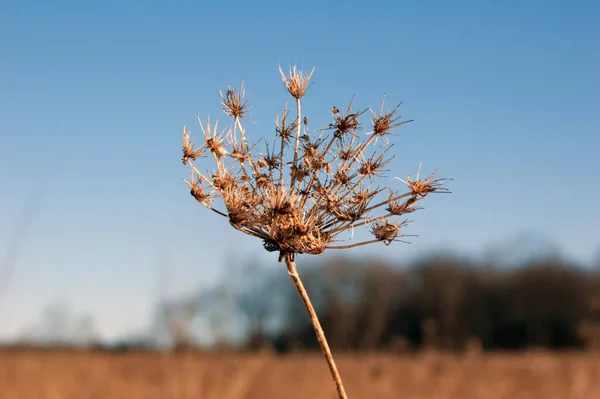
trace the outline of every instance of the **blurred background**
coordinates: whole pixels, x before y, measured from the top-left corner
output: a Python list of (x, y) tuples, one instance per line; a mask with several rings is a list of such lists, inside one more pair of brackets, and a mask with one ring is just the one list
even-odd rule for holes
[[(600, 77), (599, 25), (600, 7), (597, 2), (530, 1), (526, 2), (422, 1), (418, 3), (331, 1), (293, 3), (267, 2), (82, 2), (0, 1), (0, 273), (0, 341), (4, 348), (74, 348), (104, 351), (212, 352), (311, 353), (319, 349), (308, 319), (283, 266), (254, 239), (232, 230), (226, 221), (195, 203), (183, 181), (189, 170), (181, 164), (181, 127), (185, 124), (197, 141), (201, 140), (196, 115), (228, 122), (221, 110), (219, 91), (244, 80), (253, 108), (246, 131), (254, 141), (275, 136), (274, 119), (288, 101), (277, 67), (316, 68), (303, 108), (313, 132), (331, 122), (331, 107), (345, 108), (353, 97), (355, 109), (378, 108), (385, 93), (389, 107), (401, 102), (400, 115), (416, 121), (397, 129), (390, 173), (379, 184), (399, 188), (398, 177), (432, 172), (455, 179), (446, 185), (453, 193), (428, 197), (408, 228), (411, 244), (374, 245), (317, 257), (300, 256), (297, 263), (334, 349), (340, 353), (480, 353), (548, 351), (589, 352), (600, 345), (600, 215), (598, 204)], [(593, 386), (590, 379), (567, 386)], [(580, 372), (588, 376), (600, 371), (585, 368)], [(496, 397), (517, 393), (503, 388)], [(14, 397), (26, 397), (15, 387)]]

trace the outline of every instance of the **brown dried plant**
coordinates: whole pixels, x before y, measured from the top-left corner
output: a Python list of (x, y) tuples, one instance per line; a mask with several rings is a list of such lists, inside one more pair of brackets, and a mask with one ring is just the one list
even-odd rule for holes
[[(387, 153), (392, 146), (388, 139), (395, 129), (411, 121), (400, 119), (397, 112), (400, 105), (384, 112), (385, 95), (378, 114), (372, 111), (369, 130), (365, 132), (360, 119), (366, 111), (352, 111), (352, 100), (344, 112), (334, 106), (331, 113), (334, 120), (312, 136), (308, 126), (308, 119), (301, 114), (301, 100), (306, 94), (314, 69), (306, 75), (293, 67), (287, 75), (279, 68), (285, 88), (295, 101), (296, 114), (291, 118), (286, 104), (282, 115), (275, 120), (275, 135), (271, 147), (265, 137), (263, 151), (249, 143), (241, 120), (247, 119), (249, 108), (242, 83), (239, 91), (229, 86), (225, 94), (221, 93), (223, 112), (233, 119), (231, 126), (222, 130), (208, 119), (205, 124), (197, 117), (204, 137), (204, 143), (196, 148), (185, 125), (181, 131), (183, 142), (183, 163), (191, 166), (191, 177), (186, 182), (193, 197), (206, 208), (226, 218), (233, 228), (262, 240), (264, 248), (279, 255), (278, 262), (285, 261), (289, 273), (305, 305), (335, 383), (340, 398), (347, 397), (337, 368), (317, 316), (296, 269), (295, 258), (298, 254), (320, 254), (329, 249), (345, 249), (380, 242), (387, 245), (403, 236), (401, 231), (408, 221), (392, 221), (403, 215), (417, 210), (416, 203), (432, 193), (448, 191), (441, 186), (444, 180), (431, 175), (422, 180), (417, 173), (415, 181), (409, 175), (403, 182), (407, 189), (404, 193), (372, 186), (374, 182), (384, 175), (391, 160)], [(354, 243), (338, 244), (353, 239), (354, 229), (367, 226), (374, 238)], [(215, 165), (212, 172), (202, 173), (193, 163), (201, 157), (212, 157)], [(214, 205), (217, 199), (222, 201), (221, 207)]]

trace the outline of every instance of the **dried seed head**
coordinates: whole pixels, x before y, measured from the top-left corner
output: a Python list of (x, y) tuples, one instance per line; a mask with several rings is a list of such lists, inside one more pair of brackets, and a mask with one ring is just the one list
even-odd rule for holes
[(256, 206), (255, 199), (250, 194), (249, 190), (244, 186), (232, 190), (224, 192), (223, 199), (228, 212), (230, 224), (239, 229), (240, 228), (254, 225), (256, 218)]
[(390, 192), (389, 196), (388, 205), (387, 211), (394, 215), (399, 216), (407, 213), (411, 213), (421, 208), (410, 206), (415, 202), (412, 197), (405, 201), (404, 203), (394, 199), (399, 196), (397, 193)]
[(269, 170), (279, 169), (279, 159), (275, 156), (272, 153), (271, 155), (267, 154), (263, 155), (262, 162), (263, 160), (265, 166), (267, 166)]
[(317, 171), (324, 169), (327, 171), (331, 169), (330, 168), (329, 164), (325, 159), (325, 154), (321, 153), (315, 148), (311, 146), (307, 146), (304, 150), (304, 155), (303, 160), (305, 165), (308, 170)]
[(370, 230), (377, 240), (384, 242), (384, 244), (388, 245), (395, 240), (398, 235), (400, 230), (401, 224), (397, 222), (390, 222), (386, 220), (374, 222)]
[(408, 175), (405, 181), (401, 179), (396, 177), (396, 178), (404, 183), (409, 189), (413, 195), (413, 198), (415, 201), (419, 198), (423, 198), (431, 193), (438, 192), (448, 192), (447, 189), (442, 187), (443, 181), (451, 179), (439, 178), (434, 178), (436, 172), (431, 173), (427, 178), (423, 179), (419, 179), (420, 169), (419, 165), (419, 171), (417, 174), (416, 180), (414, 180)]
[(262, 169), (266, 167), (268, 165), (266, 161), (263, 159), (258, 159), (256, 162), (256, 166), (258, 169)]
[(289, 191), (282, 187), (281, 187), (275, 192), (269, 194), (266, 199), (268, 203), (271, 210), (273, 216), (282, 215), (286, 215), (294, 213), (296, 211), (297, 197), (295, 194), (290, 194)]
[[(352, 102), (341, 112), (335, 105), (332, 110), (333, 122), (319, 130), (316, 139), (308, 134), (308, 119), (300, 113), (300, 101), (297, 101), (297, 117), (290, 118), (286, 106), (281, 117), (276, 118), (277, 143), (272, 152), (265, 140), (266, 150), (258, 151), (248, 143), (246, 133), (241, 121), (248, 109), (242, 82), (239, 92), (231, 87), (221, 97), (224, 112), (235, 119), (231, 129), (220, 131), (208, 121), (205, 126), (200, 122), (205, 144), (195, 150), (188, 130), (182, 129), (183, 147), (183, 162), (192, 165), (192, 178), (187, 183), (194, 198), (207, 208), (227, 218), (234, 228), (244, 233), (261, 239), (266, 251), (279, 251), (279, 259), (293, 259), (296, 254), (319, 254), (329, 248), (347, 248), (380, 241), (386, 244), (398, 240), (403, 223), (393, 222), (394, 217), (420, 209), (415, 204), (432, 192), (447, 191), (441, 187), (442, 179), (436, 179), (432, 175), (425, 179), (407, 177), (405, 183), (408, 188), (408, 193), (383, 195), (384, 199), (379, 199), (381, 188), (371, 189), (374, 179), (382, 175), (391, 159), (383, 159), (392, 145), (386, 145), (382, 152), (375, 153), (367, 147), (383, 136), (385, 142), (395, 126), (401, 125), (396, 114), (398, 107), (385, 113), (381, 110), (378, 115), (373, 114), (373, 131), (366, 133), (373, 135), (365, 141), (358, 131), (364, 130), (358, 118), (365, 112), (352, 112)], [(287, 77), (280, 71), (287, 91), (298, 100), (306, 94), (313, 71), (306, 75), (293, 68)], [(376, 239), (345, 246), (332, 245), (341, 232), (350, 232), (361, 226), (367, 226)], [(212, 152), (217, 167), (203, 175), (193, 163), (208, 151)], [(208, 204), (221, 197), (226, 210), (221, 211)]]
[(223, 145), (225, 138), (228, 134), (224, 131), (219, 136), (216, 132), (218, 125), (218, 121), (213, 128), (210, 124), (210, 119), (208, 119), (205, 127), (200, 122), (200, 125), (204, 135), (205, 145), (208, 150), (210, 150), (216, 159), (220, 159), (224, 156), (228, 154), (228, 152)]
[(406, 123), (412, 122), (412, 120), (397, 122), (400, 118), (395, 116), (398, 110), (402, 103), (398, 104), (395, 108), (390, 111), (383, 113), (383, 109), (385, 101), (385, 95), (382, 101), (380, 113), (378, 116), (372, 111), (372, 121), (373, 129), (372, 134), (381, 137), (393, 134), (392, 130)]
[(339, 149), (337, 154), (339, 159), (343, 162), (346, 162), (355, 157), (355, 149), (354, 149), (350, 146), (344, 146)]
[(359, 204), (362, 206), (366, 206), (373, 197), (378, 194), (382, 190), (375, 190), (363, 189), (361, 188), (350, 197), (348, 199), (348, 203)]
[(281, 123), (277, 117), (276, 120), (276, 131), (277, 135), (283, 139), (284, 141), (289, 143), (289, 141), (298, 125), (297, 122), (287, 123), (287, 118), (288, 112), (286, 108), (283, 113), (281, 119)]
[[(415, 181), (409, 181), (409, 187), (413, 194), (422, 197), (424, 197), (430, 193), (437, 191), (437, 186), (436, 188), (435, 182), (431, 181), (421, 180)], [(410, 177), (407, 178), (410, 179)]]
[(229, 153), (227, 151), (222, 144), (222, 140), (220, 140), (217, 138), (208, 138), (206, 141), (206, 145), (209, 150), (213, 153), (216, 158), (221, 158)]
[(347, 169), (342, 169), (338, 170), (334, 176), (333, 180), (336, 185), (340, 185), (347, 186), (351, 182), (351, 178), (348, 175), (348, 169), (346, 168)]
[(268, 175), (267, 175), (263, 173), (259, 173), (261, 174), (256, 174), (254, 177), (256, 185), (257, 188), (264, 189), (270, 187), (271, 183)]
[(182, 149), (183, 153), (182, 162), (184, 165), (188, 163), (189, 160), (195, 160), (203, 155), (203, 151), (200, 149), (194, 149), (194, 144), (190, 137), (190, 133), (184, 126), (181, 131), (183, 141), (183, 145)]
[(301, 164), (295, 165), (291, 164), (293, 165), (290, 165), (290, 174), (291, 178), (295, 181), (301, 181), (305, 179), (309, 174), (309, 172), (306, 167)]
[(190, 178), (190, 182), (186, 181), (186, 183), (190, 189), (190, 194), (199, 202), (205, 204), (209, 204), (212, 200), (212, 196), (208, 193), (203, 190), (205, 189), (201, 187), (201, 181), (196, 179), (194, 173), (192, 173)]
[(250, 225), (250, 217), (252, 214), (246, 206), (233, 206), (231, 205), (227, 207), (229, 211), (228, 215), (230, 223), (236, 227)]
[(234, 190), (238, 184), (235, 178), (231, 176), (231, 174), (223, 170), (216, 173), (211, 176), (213, 181), (214, 186), (221, 192)]
[(338, 221), (347, 222), (353, 223), (363, 218), (365, 211), (363, 206), (358, 205), (353, 207), (341, 207), (333, 210), (333, 214), (334, 213)]
[(359, 129), (361, 125), (358, 118), (362, 115), (365, 111), (353, 113), (351, 111), (352, 103), (353, 99), (351, 101), (345, 113), (346, 114), (340, 114), (339, 110), (334, 106), (334, 111), (331, 113), (334, 117), (334, 123), (328, 125), (328, 129), (334, 130), (333, 136), (337, 138), (342, 138), (347, 135), (354, 135), (354, 132)]
[(390, 159), (383, 161), (384, 152), (376, 157), (376, 154), (374, 154), (369, 158), (361, 162), (360, 166), (358, 170), (358, 173), (364, 176), (376, 176), (380, 177), (383, 175), (380, 173), (386, 171), (381, 169), (388, 164), (392, 160)]
[(386, 134), (390, 133), (391, 118), (389, 114), (387, 114), (377, 117), (373, 116), (373, 132), (375, 135), (382, 136)]
[(248, 162), (251, 158), (250, 154), (248, 152), (244, 146), (238, 146), (234, 144), (230, 144), (231, 146), (231, 151), (229, 154), (229, 156), (237, 160), (240, 164), (244, 164)]
[(303, 97), (308, 89), (308, 85), (314, 71), (314, 67), (308, 75), (305, 75), (302, 71), (297, 71), (295, 66), (291, 68), (288, 77), (284, 74), (280, 67), (279, 68), (280, 73), (286, 89), (294, 98), (299, 99)]
[(326, 195), (325, 198), (326, 203), (325, 208), (327, 211), (337, 216), (339, 215), (339, 211), (338, 211), (341, 207), (342, 206), (342, 202), (341, 198), (338, 197), (340, 196), (332, 195)]
[(248, 102), (245, 98), (244, 81), (242, 81), (239, 92), (236, 92), (236, 88), (232, 88), (229, 84), (225, 95), (220, 91), (222, 101), (221, 102), (223, 106), (223, 112), (235, 118), (245, 118), (245, 114), (249, 111), (249, 107)]

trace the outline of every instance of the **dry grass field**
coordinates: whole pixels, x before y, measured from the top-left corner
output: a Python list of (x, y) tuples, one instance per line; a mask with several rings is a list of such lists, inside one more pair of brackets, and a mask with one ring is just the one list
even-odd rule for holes
[[(119, 354), (54, 351), (45, 352), (4, 350), (0, 352), (0, 399), (62, 398), (83, 399), (133, 398), (156, 399), (202, 398), (206, 399), (335, 398), (336, 394), (325, 362), (320, 355), (297, 354), (285, 356), (266, 354), (245, 355), (124, 353)], [(492, 354), (473, 356), (457, 356), (432, 353), (414, 356), (397, 356), (381, 354), (358, 355), (338, 354), (339, 365), (350, 398), (369, 398), (459, 399), (480, 398), (543, 399), (600, 398), (600, 355), (580, 353), (555, 354), (540, 352), (531, 352), (522, 355)]]

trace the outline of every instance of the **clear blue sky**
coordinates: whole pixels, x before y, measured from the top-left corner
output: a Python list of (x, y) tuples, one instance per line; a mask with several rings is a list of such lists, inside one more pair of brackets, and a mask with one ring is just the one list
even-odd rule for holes
[(66, 301), (76, 313), (91, 313), (102, 336), (109, 338), (146, 328), (156, 295), (188, 290), (214, 281), (230, 258), (256, 257), (277, 266), (275, 257), (263, 251), (261, 243), (231, 230), (227, 223), (193, 201), (182, 181), (189, 171), (180, 163), (180, 127), (186, 124), (197, 137), (196, 113), (221, 117), (218, 90), (245, 79), (254, 107), (249, 135), (272, 135), (274, 118), (286, 98), (276, 66), (316, 67), (313, 84), (303, 103), (313, 126), (329, 123), (331, 105), (344, 106), (354, 94), (357, 107), (378, 106), (384, 92), (390, 103), (405, 101), (400, 114), (417, 121), (402, 128), (395, 147), (394, 176), (415, 172), (420, 160), (426, 173), (438, 167), (440, 175), (457, 179), (449, 185), (454, 194), (429, 198), (408, 230), (420, 236), (412, 244), (370, 247), (390, 258), (411, 257), (442, 246), (473, 253), (527, 230), (552, 238), (567, 255), (586, 263), (600, 247), (598, 198), (600, 89), (600, 3), (593, 1), (552, 1), (274, 2), (160, 2), (2, 1), (0, 13), (0, 255), (7, 253), (24, 214), (31, 214), (11, 281), (0, 297), (0, 338), (8, 338), (36, 321), (45, 304)]

